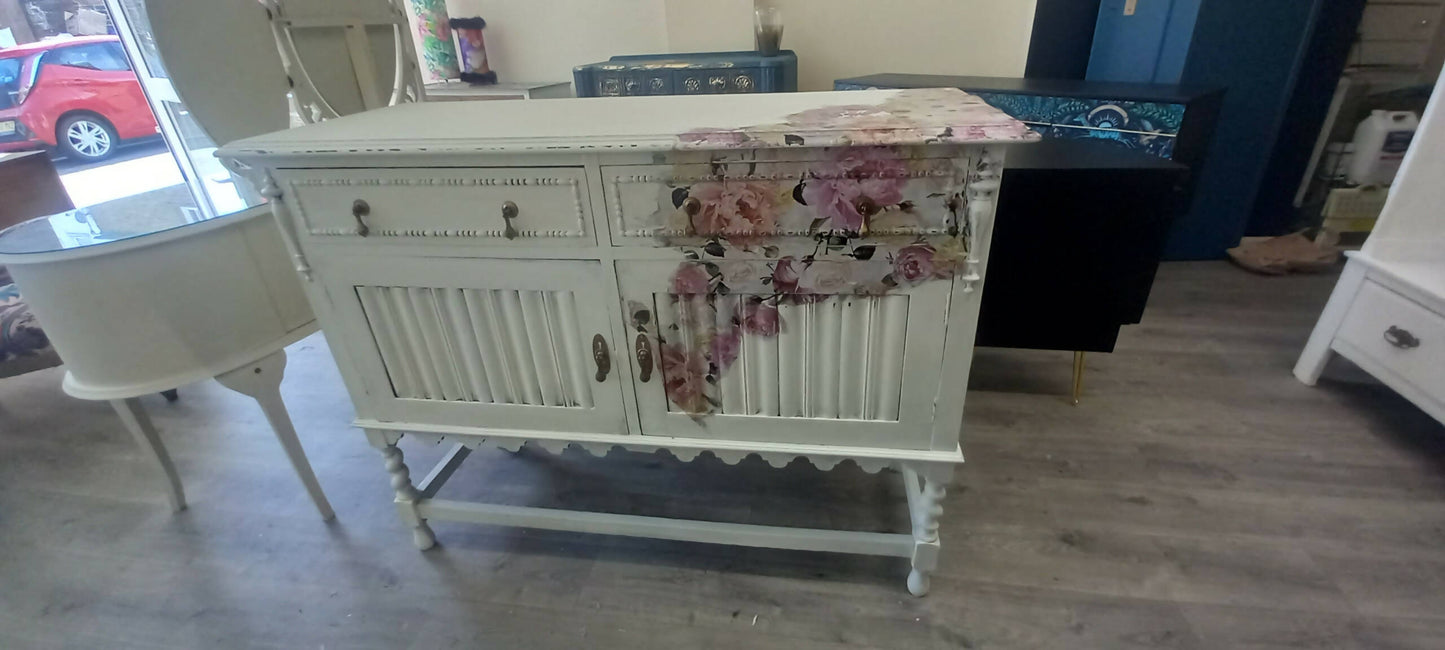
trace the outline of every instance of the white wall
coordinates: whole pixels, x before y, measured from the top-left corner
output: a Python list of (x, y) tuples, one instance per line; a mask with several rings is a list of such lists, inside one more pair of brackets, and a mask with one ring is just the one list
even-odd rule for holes
[(782, 45), (799, 53), (800, 90), (831, 90), (833, 79), (882, 72), (921, 73), (996, 76), (1022, 76), (1025, 67), (1035, 4), (1034, 0), (773, 0), (771, 4), (782, 9), (785, 26)]
[(664, 0), (447, 0), (450, 16), (455, 17), (481, 16), (489, 23), (484, 33), (489, 62), (502, 80), (523, 82), (546, 81), (572, 81), (572, 67), (579, 64), (601, 61), (618, 54), (668, 53)]
[[(1031, 0), (767, 0), (782, 10), (785, 24), (783, 46), (798, 53), (801, 90), (829, 90), (835, 78), (882, 72), (901, 72), (1021, 77), (1025, 66), (1035, 2)], [(631, 54), (752, 49), (752, 0), (448, 0), (452, 17), (480, 16), (488, 20), (487, 46), (492, 65), (503, 79), (517, 81), (570, 81), (572, 66), (606, 59), (616, 54)]]

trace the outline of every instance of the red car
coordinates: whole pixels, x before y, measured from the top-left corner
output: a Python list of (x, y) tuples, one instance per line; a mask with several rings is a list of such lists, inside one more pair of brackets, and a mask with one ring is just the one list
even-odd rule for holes
[(92, 161), (109, 157), (121, 141), (158, 134), (158, 125), (117, 36), (92, 36), (43, 41), (0, 50), (0, 152), (55, 147), (72, 159)]

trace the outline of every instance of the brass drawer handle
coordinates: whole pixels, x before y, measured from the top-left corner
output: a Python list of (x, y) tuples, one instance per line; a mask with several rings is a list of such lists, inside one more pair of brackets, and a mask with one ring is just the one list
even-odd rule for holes
[(365, 200), (357, 199), (352, 203), (352, 214), (357, 224), (357, 234), (362, 237), (369, 236), (369, 227), (364, 218), (369, 216), (371, 211), (369, 204)]
[(517, 218), (519, 213), (519, 207), (513, 202), (509, 200), (503, 203), (502, 210), (502, 217), (505, 224), (504, 237), (509, 240), (515, 239), (519, 233), (513, 225), (513, 220)]
[(592, 343), (593, 356), (597, 371), (596, 373), (595, 380), (600, 383), (605, 381), (611, 369), (610, 351), (607, 343), (603, 335), (599, 333), (594, 336)]
[(640, 369), (640, 373), (638, 378), (641, 383), (648, 383), (651, 377), (653, 368), (653, 355), (650, 343), (650, 338), (645, 334), (641, 333), (636, 336), (635, 347), (637, 359)]
[(1412, 349), (1420, 346), (1421, 341), (1410, 332), (1397, 326), (1392, 325), (1384, 332), (1383, 336), (1384, 340), (1396, 348), (1405, 349)]
[(702, 205), (701, 201), (694, 197), (688, 197), (683, 201), (682, 206), (685, 213), (690, 217), (695, 217), (700, 212)]

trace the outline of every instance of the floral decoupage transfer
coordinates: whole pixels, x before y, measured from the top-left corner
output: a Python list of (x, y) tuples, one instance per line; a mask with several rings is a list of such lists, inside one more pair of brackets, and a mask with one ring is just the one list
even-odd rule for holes
[(923, 148), (848, 147), (824, 150), (819, 160), (804, 162), (716, 162), (709, 165), (679, 165), (665, 178), (639, 178), (640, 186), (657, 188), (654, 213), (622, 225), (631, 235), (647, 233), (682, 251), (684, 258), (672, 272), (665, 296), (658, 294), (656, 308), (672, 312), (644, 327), (639, 318), (648, 308), (638, 303), (628, 304), (635, 325), (658, 339), (657, 361), (669, 403), (696, 418), (720, 409), (714, 386), (736, 366), (744, 333), (771, 338), (792, 327), (780, 306), (816, 303), (837, 296), (880, 296), (928, 282), (976, 281), (978, 260), (973, 245), (980, 219), (990, 216), (1000, 170), (987, 150), (971, 158), (941, 158)]

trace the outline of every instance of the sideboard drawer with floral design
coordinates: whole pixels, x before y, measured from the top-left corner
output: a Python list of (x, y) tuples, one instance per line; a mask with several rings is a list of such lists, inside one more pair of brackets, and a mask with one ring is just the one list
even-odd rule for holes
[(733, 161), (696, 164), (603, 166), (602, 173), (613, 244), (652, 246), (706, 245), (710, 242), (742, 249), (777, 238), (845, 238), (911, 237), (956, 235), (965, 227), (964, 192), (968, 171), (959, 159), (914, 156), (910, 150), (888, 147), (853, 147), (817, 152), (819, 160), (797, 162)]

